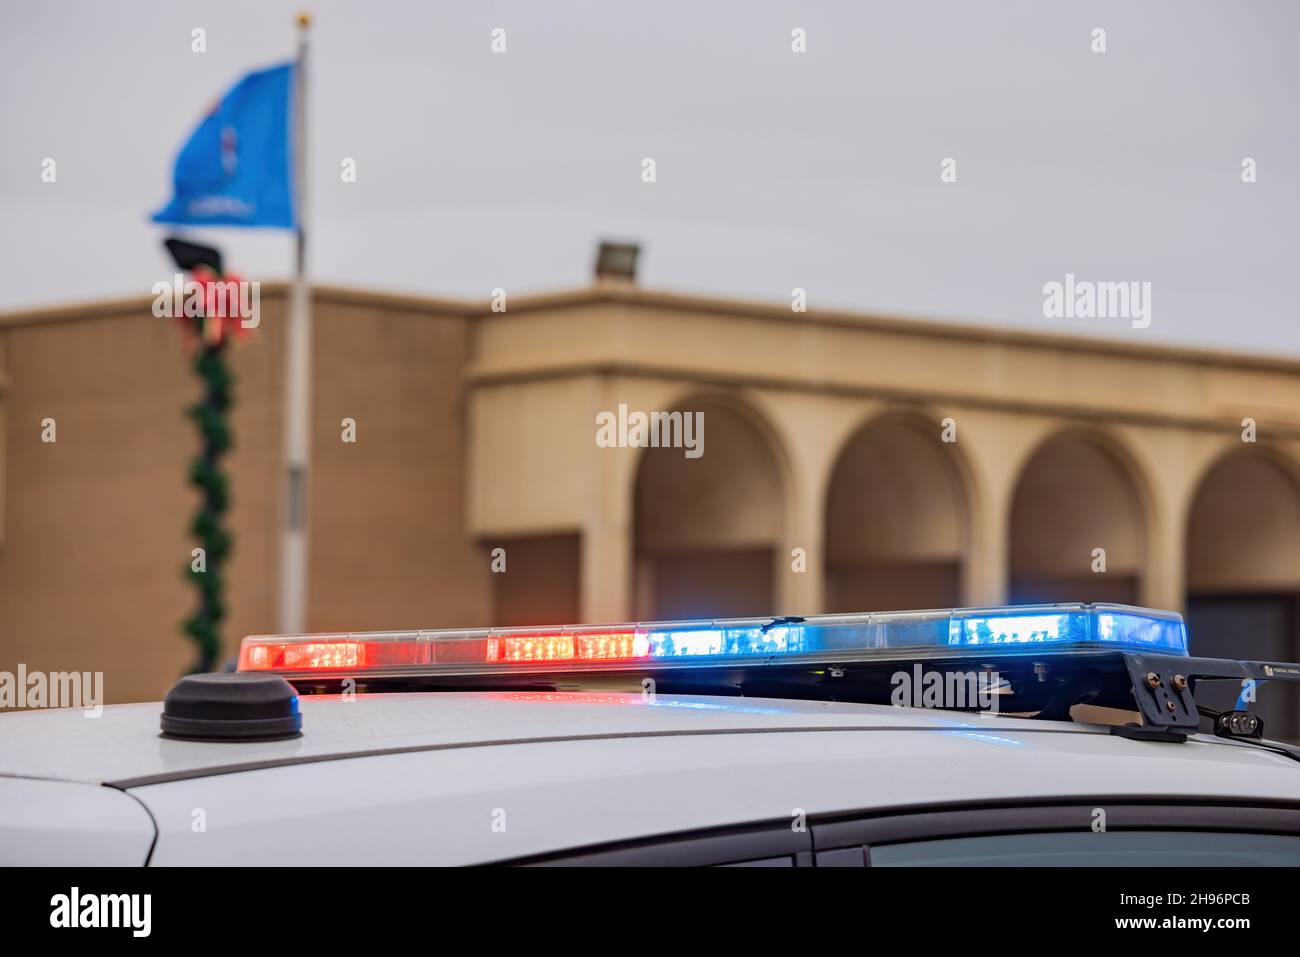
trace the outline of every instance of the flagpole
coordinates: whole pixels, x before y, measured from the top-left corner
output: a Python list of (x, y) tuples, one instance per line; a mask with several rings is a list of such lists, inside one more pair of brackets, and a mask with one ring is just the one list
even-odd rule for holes
[(281, 544), (279, 629), (286, 633), (301, 633), (306, 629), (308, 546), (308, 506), (311, 406), (311, 365), (312, 335), (310, 296), (305, 273), (306, 231), (306, 73), (310, 16), (301, 12), (297, 19), (299, 29), (293, 100), (294, 132), (294, 184), (296, 235), (296, 269), (290, 292), (285, 340), (284, 403), (284, 493)]

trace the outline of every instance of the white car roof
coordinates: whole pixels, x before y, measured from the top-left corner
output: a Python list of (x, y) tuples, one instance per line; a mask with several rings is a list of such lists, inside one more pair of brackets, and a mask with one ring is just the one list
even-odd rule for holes
[(108, 706), (98, 718), (74, 709), (20, 712), (0, 718), (0, 775), (111, 784), (119, 787), (389, 753), (488, 748), (567, 741), (812, 732), (825, 731), (861, 732), (858, 746), (881, 757), (890, 756), (865, 731), (940, 731), (958, 741), (1026, 744), (1032, 737), (1034, 754), (1078, 749), (1078, 736), (1101, 735), (1096, 751), (1122, 756), (1130, 745), (1153, 759), (1206, 766), (1246, 762), (1295, 772), (1289, 794), (1300, 794), (1300, 764), (1272, 753), (1206, 736), (1194, 736), (1190, 748), (1125, 741), (1096, 725), (855, 703), (680, 695), (645, 696), (619, 692), (432, 692), (302, 696), (303, 735), (291, 740), (243, 742), (192, 741), (163, 738), (159, 732), (160, 703)]
[[(814, 815), (956, 803), (1082, 799), (1200, 799), (1262, 803), (1300, 800), (1300, 764), (1263, 748), (1198, 735), (1184, 744), (1135, 741), (1111, 735), (1101, 726), (844, 703), (609, 693), (444, 693), (303, 697), (303, 737), (285, 742), (235, 743), (167, 740), (158, 736), (159, 704), (108, 707), (98, 719), (76, 711), (23, 713), (0, 718), (0, 774), (110, 784), (144, 804), (158, 829), (150, 863), (482, 863), (665, 834)], [(492, 827), (497, 813), (508, 816), (508, 828)], [(192, 827), (200, 809), (207, 826)]]
[(1081, 732), (1083, 725), (982, 718), (951, 712), (844, 703), (709, 696), (652, 696), (618, 692), (440, 692), (302, 696), (303, 736), (293, 740), (261, 742), (216, 742), (167, 739), (160, 736), (161, 703), (108, 706), (99, 717), (89, 717), (75, 709), (21, 712), (0, 717), (0, 774), (115, 784), (219, 773), (223, 770), (397, 751), (583, 738), (736, 733), (831, 728), (872, 730), (892, 728), (977, 729), (1008, 725), (1029, 729)]

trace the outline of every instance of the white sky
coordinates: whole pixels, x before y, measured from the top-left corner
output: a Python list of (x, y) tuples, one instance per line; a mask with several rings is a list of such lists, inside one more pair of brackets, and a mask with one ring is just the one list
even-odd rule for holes
[[(516, 293), (586, 284), (598, 237), (639, 239), (645, 286), (782, 301), (804, 286), (811, 307), (828, 306), (1249, 351), (1300, 354), (1295, 278), (1300, 239), (1299, 5), (1291, 2), (701, 2), (313, 2), (310, 125), (310, 273), (321, 282), (482, 299), (497, 285)], [(292, 55), (296, 3), (274, 0), (0, 3), (0, 309), (146, 293), (172, 270), (148, 214), (166, 200), (173, 156), (209, 104), (245, 71)], [(1081, 279), (1151, 281), (1152, 325), (1140, 331), (1121, 319), (1044, 319), (1042, 285), (1071, 271)], [(232, 268), (251, 278), (284, 278), (291, 269), (291, 239), (279, 232), (210, 230)], [(807, 29), (809, 53), (790, 53), (790, 30)], [(941, 159), (957, 159), (958, 183), (939, 183)], [(658, 183), (640, 183), (641, 158), (656, 158)], [(490, 53), (490, 30), (507, 29), (508, 53)], [(342, 158), (357, 159), (359, 183), (340, 182)], [(42, 158), (57, 159), (58, 183), (40, 182)], [(1241, 183), (1240, 161), (1257, 159), (1259, 182)], [(1094, 26), (1107, 29), (1107, 53), (1089, 51)], [(207, 29), (207, 53), (190, 52), (192, 28)]]

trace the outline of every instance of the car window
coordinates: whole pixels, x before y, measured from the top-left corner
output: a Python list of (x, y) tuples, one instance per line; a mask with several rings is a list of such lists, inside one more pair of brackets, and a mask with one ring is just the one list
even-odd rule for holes
[(1082, 831), (989, 835), (871, 845), (867, 857), (871, 866), (1050, 866), (1073, 867), (1104, 866), (1204, 866), (1221, 867), (1300, 866), (1300, 835), (1189, 831), (1114, 831), (1098, 833)]

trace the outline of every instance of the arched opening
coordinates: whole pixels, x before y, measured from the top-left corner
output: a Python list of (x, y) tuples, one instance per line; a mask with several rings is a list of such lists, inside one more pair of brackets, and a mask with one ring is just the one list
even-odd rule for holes
[[(1300, 656), (1300, 485), (1284, 466), (1264, 453), (1241, 450), (1219, 461), (1202, 480), (1188, 516), (1186, 573), (1189, 638), (1193, 655), (1257, 660), (1296, 661)], [(1266, 736), (1294, 740), (1300, 737), (1300, 696), (1293, 685), (1279, 684), (1258, 688), (1255, 709), (1264, 722)], [(1210, 686), (1197, 697), (1202, 704), (1219, 709), (1231, 707), (1240, 689)]]
[(1100, 601), (1138, 604), (1141, 591), (1141, 572), (1145, 555), (1146, 526), (1141, 496), (1130, 472), (1116, 452), (1098, 437), (1074, 433), (1054, 437), (1037, 450), (1021, 474), (1011, 509), (1008, 594), (1011, 601), (1016, 604), (1067, 601)]
[(693, 459), (680, 447), (647, 448), (642, 451), (635, 486), (634, 596), (637, 616), (642, 619), (679, 619), (769, 615), (775, 611), (775, 562), (784, 527), (784, 496), (781, 466), (770, 441), (751, 414), (725, 399), (707, 398), (681, 404), (680, 412), (703, 415), (704, 453)]
[(888, 418), (868, 424), (856, 433), (841, 452), (832, 474), (826, 502), (826, 552), (825, 605), (827, 612), (853, 612), (960, 606), (963, 566), (968, 538), (969, 514), (962, 481), (953, 459), (952, 448), (941, 443), (939, 431), (931, 425), (906, 418)]

